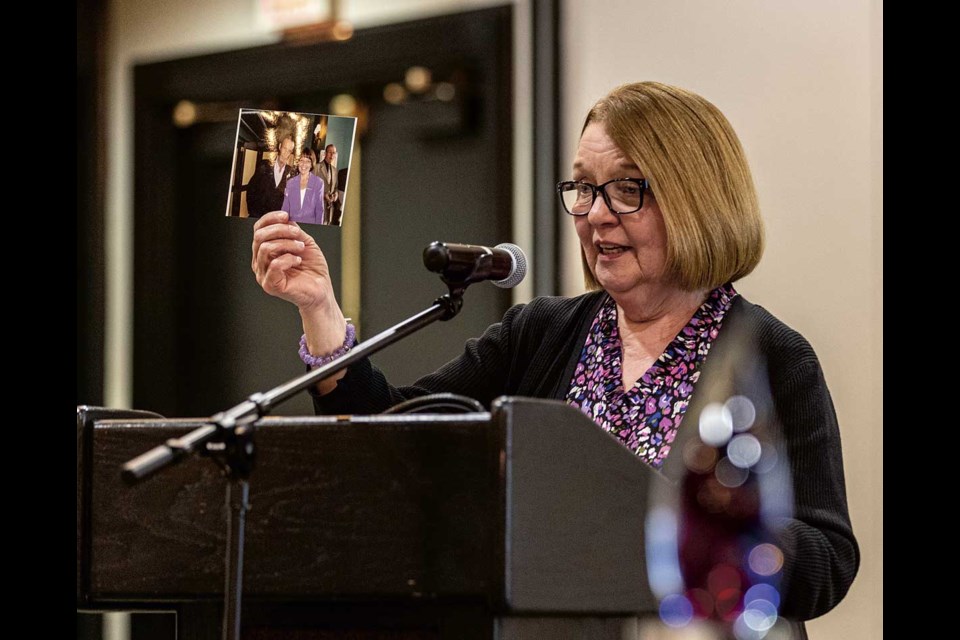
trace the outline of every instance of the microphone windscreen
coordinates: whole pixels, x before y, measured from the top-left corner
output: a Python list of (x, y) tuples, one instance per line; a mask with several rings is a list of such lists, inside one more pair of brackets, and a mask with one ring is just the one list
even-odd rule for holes
[(522, 249), (516, 245), (511, 243), (501, 243), (494, 248), (503, 250), (507, 252), (512, 256), (514, 265), (510, 273), (506, 278), (497, 281), (493, 281), (493, 285), (503, 288), (512, 288), (519, 284), (525, 278), (527, 270), (527, 259)]

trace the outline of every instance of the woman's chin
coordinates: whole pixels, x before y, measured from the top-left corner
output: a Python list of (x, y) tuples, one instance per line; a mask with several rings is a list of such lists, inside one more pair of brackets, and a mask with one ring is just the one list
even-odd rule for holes
[(609, 269), (600, 264), (595, 270), (595, 278), (604, 290), (610, 293), (621, 293), (629, 291), (638, 285), (637, 278), (625, 273), (618, 269)]

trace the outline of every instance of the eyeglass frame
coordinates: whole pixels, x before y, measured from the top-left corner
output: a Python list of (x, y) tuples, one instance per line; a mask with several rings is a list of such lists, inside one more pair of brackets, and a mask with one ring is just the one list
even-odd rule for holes
[[(602, 197), (604, 202), (609, 210), (616, 215), (624, 215), (635, 213), (643, 208), (645, 192), (651, 187), (648, 179), (642, 178), (623, 177), (610, 180), (600, 185), (596, 185), (582, 181), (562, 181), (557, 183), (556, 188), (557, 193), (564, 211), (569, 215), (576, 216), (580, 216), (587, 215), (594, 205), (598, 192)], [(611, 201), (605, 189), (609, 185), (615, 182), (624, 182), (622, 181), (632, 182), (641, 187), (639, 206), (635, 209), (623, 212), (617, 211), (613, 208)], [(583, 213), (574, 213), (569, 210), (563, 198), (562, 191), (564, 185), (582, 185), (590, 187), (592, 192), (592, 196), (590, 208)]]

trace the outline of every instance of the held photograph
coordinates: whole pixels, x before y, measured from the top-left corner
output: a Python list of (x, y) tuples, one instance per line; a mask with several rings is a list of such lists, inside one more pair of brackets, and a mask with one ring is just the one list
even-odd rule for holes
[(226, 217), (259, 218), (272, 211), (284, 210), (298, 223), (341, 226), (344, 214), (343, 205), (347, 193), (350, 163), (357, 118), (320, 114), (264, 110), (240, 109), (226, 211)]

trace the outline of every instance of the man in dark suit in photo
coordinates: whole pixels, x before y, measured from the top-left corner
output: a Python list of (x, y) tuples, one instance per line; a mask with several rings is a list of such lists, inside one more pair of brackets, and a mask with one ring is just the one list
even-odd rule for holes
[(296, 174), (291, 164), (294, 147), (294, 140), (288, 135), (281, 140), (276, 160), (272, 163), (265, 161), (261, 162), (247, 186), (247, 206), (249, 217), (258, 218), (266, 213), (280, 209), (283, 202), (287, 179)]

